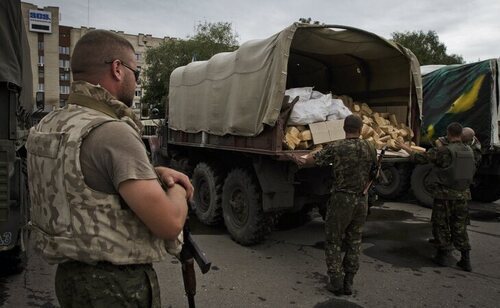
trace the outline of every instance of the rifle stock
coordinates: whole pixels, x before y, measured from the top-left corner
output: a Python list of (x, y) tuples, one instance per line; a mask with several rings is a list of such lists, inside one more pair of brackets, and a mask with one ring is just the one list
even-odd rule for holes
[(373, 184), (373, 183), (378, 177), (381, 172), (382, 172), (381, 167), (382, 161), (387, 147), (385, 145), (381, 150), (381, 152), (377, 159), (377, 166), (376, 164), (377, 170), (375, 176), (368, 182), (363, 191), (363, 195), (366, 195)]

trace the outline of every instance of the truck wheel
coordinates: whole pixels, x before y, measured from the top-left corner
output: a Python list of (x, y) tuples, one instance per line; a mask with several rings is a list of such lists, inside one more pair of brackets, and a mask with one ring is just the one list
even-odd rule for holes
[(478, 175), (476, 179), (476, 183), (471, 186), (472, 199), (476, 201), (485, 202), (493, 202), (500, 199), (500, 176), (494, 175)]
[(174, 169), (185, 174), (189, 177), (192, 177), (193, 172), (193, 168), (188, 158), (184, 157), (177, 157), (179, 158), (171, 159), (170, 162), (170, 166), (169, 167)]
[(195, 213), (201, 222), (207, 225), (216, 225), (222, 221), (222, 210), (221, 206), (222, 192), (222, 178), (215, 168), (205, 163), (202, 162), (197, 164), (193, 172), (192, 181), (194, 188)]
[(1, 274), (5, 274), (9, 275), (14, 274), (18, 274), (22, 272), (26, 268), (27, 264), (27, 255), (26, 251), (21, 250), (20, 246), (16, 246), (10, 250), (0, 252), (0, 261), (2, 264), (2, 268), (0, 272)]
[(433, 197), (428, 187), (428, 181), (426, 180), (432, 169), (431, 163), (426, 165), (417, 165), (414, 169), (411, 178), (411, 187), (414, 195), (419, 202), (419, 203), (428, 208), (432, 208), (433, 202)]
[(247, 171), (242, 169), (237, 168), (230, 171), (224, 183), (222, 199), (223, 216), (226, 227), (234, 240), (243, 245), (250, 245), (255, 244), (261, 241), (270, 233), (272, 226), (272, 217), (263, 213), (262, 204), (262, 193), (256, 178)]
[(383, 198), (388, 199), (395, 199), (399, 197), (404, 193), (410, 188), (410, 169), (408, 165), (404, 164), (392, 165), (382, 165), (382, 170), (388, 181), (388, 183), (379, 183), (375, 186), (375, 190), (377, 194)]

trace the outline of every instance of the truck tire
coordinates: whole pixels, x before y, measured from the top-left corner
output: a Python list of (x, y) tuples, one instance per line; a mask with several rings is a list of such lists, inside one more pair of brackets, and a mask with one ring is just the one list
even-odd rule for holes
[(421, 205), (428, 208), (432, 208), (433, 202), (433, 197), (426, 183), (426, 177), (430, 174), (432, 167), (431, 163), (424, 165), (417, 165), (414, 169), (411, 178), (411, 187), (414, 195)]
[(222, 220), (222, 185), (223, 183), (221, 174), (212, 166), (203, 162), (198, 163), (193, 172), (192, 181), (194, 188), (194, 192), (195, 212), (199, 220), (206, 225), (218, 225)]
[(478, 175), (476, 179), (476, 183), (471, 186), (472, 199), (476, 201), (485, 202), (493, 202), (500, 199), (500, 176), (496, 175)]
[(16, 246), (10, 250), (0, 252), (0, 261), (2, 264), (2, 268), (0, 272), (2, 274), (8, 275), (17, 274), (21, 273), (27, 266), (27, 255), (26, 251), (21, 250), (20, 246)]
[(189, 177), (192, 177), (193, 172), (193, 168), (188, 158), (186, 157), (177, 157), (179, 158), (171, 159), (170, 161), (170, 165), (169, 167), (174, 169), (185, 174)]
[(237, 168), (229, 172), (223, 186), (222, 203), (224, 222), (232, 238), (241, 245), (251, 245), (262, 241), (271, 232), (272, 226), (272, 217), (264, 213), (262, 207), (262, 193), (257, 180), (249, 171)]
[(388, 181), (388, 183), (379, 183), (375, 186), (375, 190), (378, 195), (383, 198), (392, 200), (396, 199), (406, 192), (407, 192), (410, 187), (410, 167), (406, 164), (392, 164), (390, 165), (382, 165), (382, 170)]

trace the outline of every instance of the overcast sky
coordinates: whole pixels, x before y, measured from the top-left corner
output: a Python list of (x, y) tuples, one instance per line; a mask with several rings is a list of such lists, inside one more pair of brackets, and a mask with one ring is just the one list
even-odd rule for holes
[(468, 62), (500, 57), (500, 0), (357, 0), (174, 0), (27, 0), (40, 7), (55, 6), (60, 8), (60, 24), (74, 27), (87, 26), (111, 30), (119, 30), (131, 34), (144, 33), (159, 37), (167, 36), (184, 38), (194, 33), (194, 27), (200, 22), (232, 22), (240, 43), (253, 39), (265, 38), (281, 30), (302, 17), (310, 17), (314, 20), (329, 24), (347, 25), (375, 33), (389, 39), (392, 32), (436, 30), (441, 42), (447, 45), (447, 54), (460, 54)]

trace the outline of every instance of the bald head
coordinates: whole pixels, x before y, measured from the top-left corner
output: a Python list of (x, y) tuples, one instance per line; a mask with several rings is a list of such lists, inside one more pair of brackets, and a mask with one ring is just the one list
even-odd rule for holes
[(475, 132), (472, 128), (468, 127), (464, 127), (462, 131), (462, 137), (461, 135), (462, 141), (462, 142), (467, 143), (473, 142), (472, 141), (475, 136)]
[(80, 38), (75, 46), (71, 59), (71, 68), (74, 80), (82, 80), (95, 83), (99, 75), (106, 71), (106, 66), (105, 62), (117, 59), (124, 61), (128, 61), (130, 57), (134, 54), (134, 49), (130, 42), (114, 33), (104, 30), (92, 30)]

